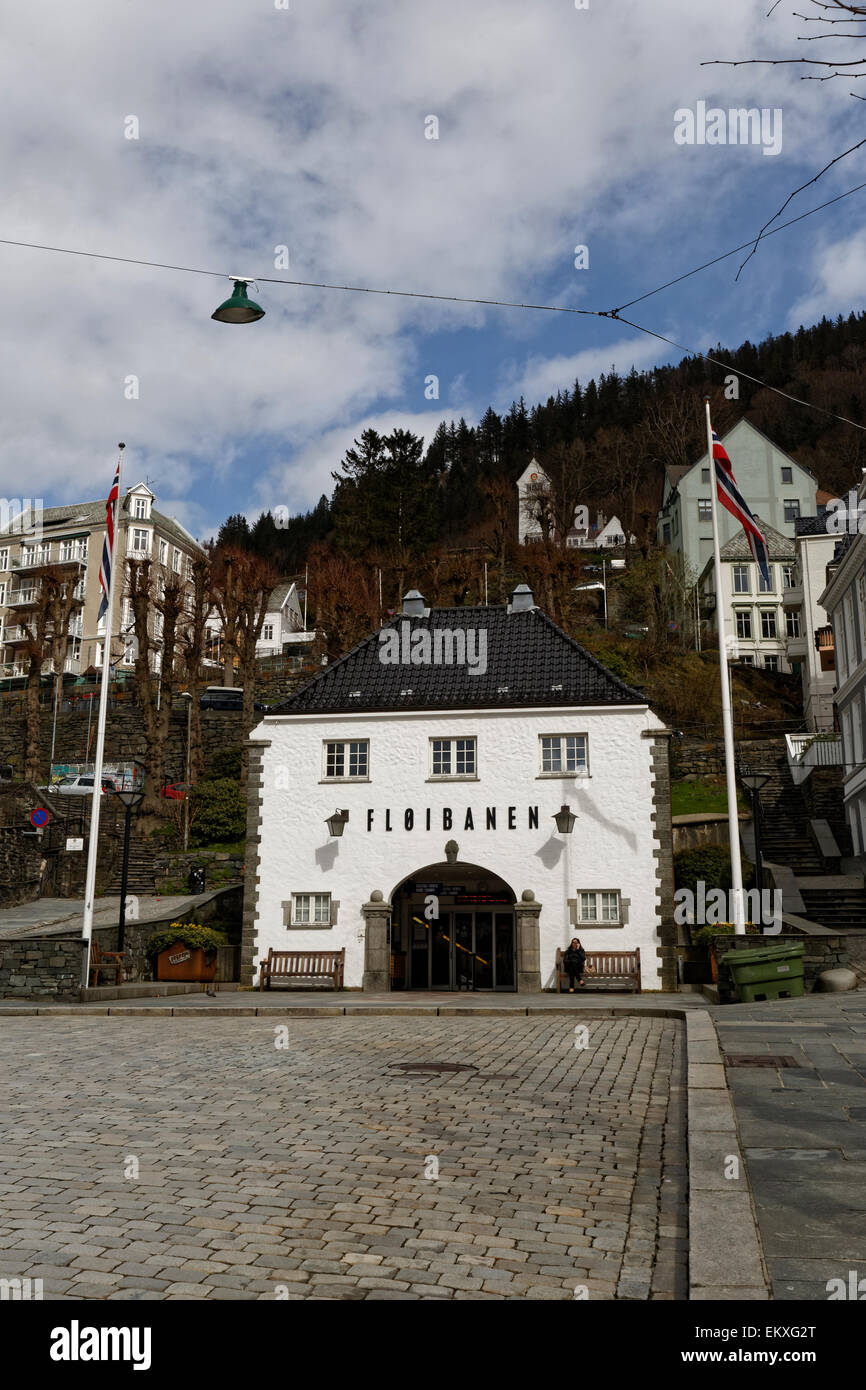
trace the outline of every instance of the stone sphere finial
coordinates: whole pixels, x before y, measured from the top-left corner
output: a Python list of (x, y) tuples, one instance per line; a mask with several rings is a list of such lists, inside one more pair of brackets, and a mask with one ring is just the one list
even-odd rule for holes
[(384, 899), (382, 891), (377, 889), (372, 892), (370, 896), (370, 902), (382, 902)]
[(522, 901), (527, 903), (535, 901), (535, 896), (533, 890), (526, 889), (522, 891), (521, 898)]

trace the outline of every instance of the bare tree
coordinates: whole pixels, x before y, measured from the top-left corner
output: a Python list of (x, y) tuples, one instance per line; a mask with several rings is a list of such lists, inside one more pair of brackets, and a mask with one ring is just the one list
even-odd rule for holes
[(212, 610), (210, 557), (206, 553), (196, 556), (192, 561), (192, 589), (190, 606), (183, 618), (179, 647), (186, 687), (191, 697), (189, 717), (189, 752), (190, 774), (194, 784), (204, 777), (204, 759), (201, 734), (201, 720), (198, 696), (201, 679), (201, 668), (204, 655), (206, 624)]
[[(805, 25), (821, 25), (820, 32), (810, 30), (798, 36), (798, 42), (811, 43), (830, 39), (836, 41), (861, 40), (861, 46), (866, 45), (866, 5), (855, 3), (850, 0), (798, 0), (810, 10), (808, 14), (795, 9), (790, 12)], [(830, 81), (839, 78), (855, 81), (866, 77), (866, 57), (852, 58), (808, 56), (799, 57), (710, 60), (702, 65), (742, 66), (746, 65), (795, 66), (809, 70), (801, 72), (801, 80)], [(737, 278), (756, 251), (764, 235), (797, 195), (816, 182), (832, 167), (866, 143), (864, 138), (832, 159), (811, 178), (794, 190), (774, 214), (760, 229), (737, 273)], [(778, 7), (782, 0), (775, 0), (768, 12), (769, 18)], [(839, 25), (854, 26), (855, 31), (838, 29)], [(866, 100), (866, 96), (851, 91), (856, 99)]]
[(50, 661), (54, 682), (55, 701), (59, 701), (62, 691), (62, 680), (69, 636), (69, 624), (73, 613), (81, 607), (81, 601), (75, 594), (76, 574), (62, 566), (45, 566), (40, 569), (28, 616), (19, 619), (26, 641), (25, 651), (28, 669), (26, 696), (25, 774), (30, 781), (39, 777), (41, 717), (39, 702), (42, 668), (46, 658)]
[[(127, 561), (127, 595), (133, 614), (132, 630), (136, 641), (135, 668), (137, 692), (142, 714), (146, 749), (143, 812), (152, 814), (160, 809), (172, 699), (177, 687), (177, 649), (178, 629), (183, 610), (183, 585), (175, 575), (154, 581), (153, 562), (149, 559)], [(154, 611), (159, 616), (161, 632), (151, 631), (151, 615)], [(160, 673), (154, 672), (152, 655), (161, 648)]]
[(241, 743), (241, 789), (246, 787), (249, 749), (248, 736), (255, 722), (256, 647), (260, 638), (270, 596), (279, 582), (279, 573), (270, 563), (258, 556), (238, 549), (227, 548), (217, 553), (213, 568), (211, 590), (214, 603), (224, 623), (230, 618), (233, 631), (233, 644), (237, 653), (240, 679), (243, 693)]

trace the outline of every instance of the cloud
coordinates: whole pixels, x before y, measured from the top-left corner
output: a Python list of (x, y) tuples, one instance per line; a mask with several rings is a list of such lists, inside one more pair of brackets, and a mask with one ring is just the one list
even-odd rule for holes
[[(701, 69), (701, 59), (785, 47), (787, 20), (769, 30), (751, 0), (696, 7), (693, 0), (631, 0), (578, 12), (564, 0), (440, 0), (434, 7), (393, 0), (292, 0), (289, 11), (231, 0), (186, 0), (180, 5), (89, 0), (77, 6), (19, 6), (4, 15), (1, 236), (219, 271), (501, 298), (593, 303), (600, 281), (575, 279), (573, 247), (588, 240), (595, 266), (626, 281), (642, 268), (679, 261), (684, 224), (688, 254), (699, 252), (712, 206), (748, 171), (767, 177), (760, 151), (684, 150), (673, 145), (673, 111), (697, 99), (762, 92), (762, 103), (786, 98), (786, 152), (808, 136), (810, 152), (831, 127), (833, 112), (785, 71)], [(415, 417), (426, 343), (470, 342), (490, 381), (534, 399), (579, 376), (656, 360), (651, 343), (625, 338), (569, 356), (545, 316), (261, 283), (255, 295), (268, 313), (258, 325), (231, 328), (209, 319), (228, 288), (221, 279), (0, 246), (4, 296), (0, 365), (6, 400), (0, 452), (0, 493), (18, 494), (23, 469), (46, 498), (63, 502), (105, 491), (118, 438), (127, 440), (127, 471), (156, 480), (160, 504), (194, 529), (231, 510), (246, 510), (278, 483), (290, 507), (308, 505), (326, 487), (346, 434), (375, 419), (383, 429)], [(463, 358), (450, 367), (444, 349), (437, 354), (446, 416), (450, 381), (458, 414), (488, 404)], [(275, 270), (275, 247), (289, 246), (290, 269)], [(439, 140), (424, 138), (429, 115), (439, 118)], [(129, 115), (139, 121), (139, 139), (124, 138)], [(138, 378), (138, 399), (124, 395), (130, 376)]]

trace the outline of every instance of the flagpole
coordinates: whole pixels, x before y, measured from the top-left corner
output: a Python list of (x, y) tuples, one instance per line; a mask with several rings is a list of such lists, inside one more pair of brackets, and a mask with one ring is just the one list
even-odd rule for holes
[(745, 922), (738, 817), (734, 744), (725, 627), (719, 535), (717, 490), (709, 397), (705, 397), (706, 427), (711, 486), (711, 505), (717, 621), (720, 668), (720, 676), (724, 741), (731, 871), (731, 887), (733, 903), (735, 935), (745, 934)]
[(102, 666), (102, 672), (95, 758), (82, 933), (83, 946), (82, 957), (81, 988), (86, 990), (89, 985), (90, 962), (96, 871), (98, 852), (98, 838), (102, 791), (101, 786), (110, 673), (110, 661), (114, 597), (119, 567), (116, 560), (119, 547), (122, 456), (125, 445), (120, 443), (117, 470), (118, 492), (114, 522), (114, 533), (111, 551), (109, 584)]

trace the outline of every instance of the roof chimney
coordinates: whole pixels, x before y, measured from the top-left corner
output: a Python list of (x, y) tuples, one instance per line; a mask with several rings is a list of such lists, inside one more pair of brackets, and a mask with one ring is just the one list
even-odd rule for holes
[(416, 589), (412, 589), (403, 596), (402, 614), (406, 616), (415, 616), (422, 617), (426, 615), (428, 611), (425, 607), (425, 603), (423, 595)]
[(511, 594), (511, 601), (508, 607), (508, 612), (512, 613), (532, 610), (535, 606), (533, 593), (527, 584), (524, 583), (517, 586)]

